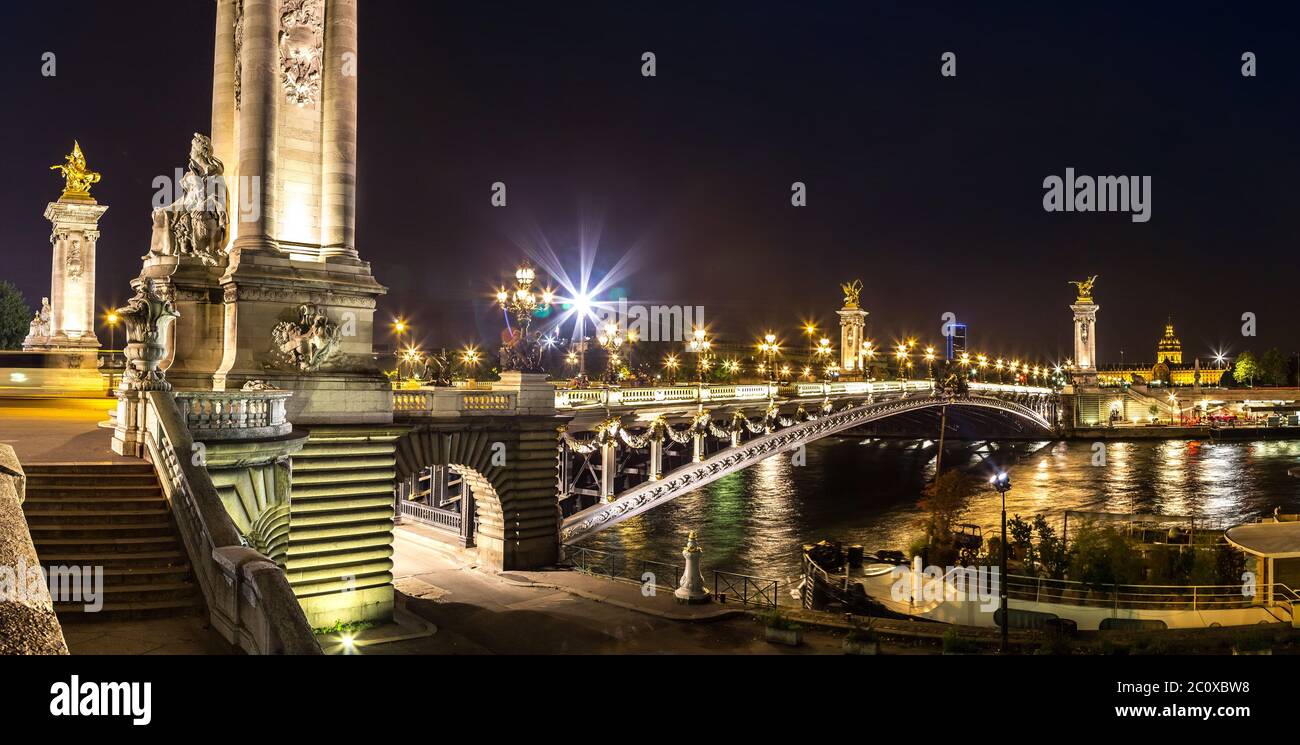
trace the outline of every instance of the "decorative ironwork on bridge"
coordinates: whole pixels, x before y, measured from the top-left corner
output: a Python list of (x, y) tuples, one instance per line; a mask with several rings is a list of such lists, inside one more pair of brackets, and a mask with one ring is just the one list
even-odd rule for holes
[[(627, 431), (616, 417), (599, 423), (591, 440), (581, 441), (560, 428), (560, 446), (584, 454), (602, 452), (601, 493), (610, 499), (564, 519), (561, 526), (561, 543), (570, 543), (609, 527), (756, 462), (815, 440), (903, 413), (952, 405), (996, 409), (1021, 418), (1048, 433), (1054, 425), (1033, 407), (988, 395), (935, 395), (851, 404), (837, 411), (828, 398), (816, 412), (800, 406), (793, 417), (782, 416), (777, 405), (771, 405), (757, 422), (736, 411), (725, 426), (718, 426), (706, 411), (696, 414), (685, 429), (678, 431), (661, 418), (654, 420), (642, 436)], [(615, 496), (612, 491), (615, 462), (613, 456), (617, 441), (632, 449), (651, 448), (650, 479)], [(665, 474), (657, 473), (662, 464), (662, 449), (666, 440), (680, 444), (694, 441), (694, 462)], [(732, 445), (712, 455), (705, 455), (703, 443), (706, 437), (729, 440)], [(756, 436), (742, 443), (745, 432)]]

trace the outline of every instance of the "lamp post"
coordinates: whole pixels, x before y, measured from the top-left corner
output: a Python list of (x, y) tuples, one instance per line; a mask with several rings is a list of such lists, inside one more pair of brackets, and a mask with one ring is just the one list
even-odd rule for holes
[(679, 360), (675, 354), (668, 354), (664, 359), (664, 366), (668, 373), (669, 385), (675, 385), (676, 379), (676, 374), (679, 367)]
[(391, 327), (393, 333), (396, 338), (394, 345), (394, 355), (396, 363), (396, 368), (395, 373), (397, 379), (400, 383), (401, 377), (402, 357), (403, 353), (401, 348), (405, 333), (409, 330), (409, 325), (404, 319), (399, 317), (393, 320)]
[(606, 374), (607, 382), (613, 384), (616, 380), (616, 366), (619, 361), (618, 351), (626, 341), (615, 323), (607, 323), (597, 338), (598, 343), (607, 352), (608, 360)]
[(463, 350), (461, 354), (461, 359), (466, 375), (467, 380), (472, 381), (481, 354), (474, 347), (470, 346)]
[(515, 271), (516, 288), (512, 292), (503, 287), (497, 289), (496, 298), (499, 305), (515, 322), (517, 329), (513, 331), (508, 364), (503, 364), (503, 373), (509, 369), (532, 373), (542, 373), (540, 362), (540, 349), (535, 354), (528, 337), (533, 313), (553, 304), (554, 298), (551, 289), (544, 289), (539, 293), (534, 293), (532, 286), (536, 278), (536, 272), (526, 260)]
[(933, 379), (934, 377), (933, 364), (936, 357), (935, 347), (931, 346), (926, 346), (924, 354), (924, 358), (927, 364), (927, 377)]
[(905, 363), (909, 358), (908, 349), (905, 343), (901, 342), (897, 345), (895, 355), (898, 367), (898, 376), (899, 380), (905, 380)]
[(688, 343), (688, 350), (696, 355), (697, 363), (697, 394), (698, 410), (703, 411), (703, 402), (702, 391), (704, 383), (704, 375), (707, 368), (706, 356), (711, 348), (711, 341), (707, 336), (706, 330), (702, 327), (695, 327)]
[(768, 331), (758, 344), (758, 348), (765, 356), (765, 370), (768, 375), (768, 388), (769, 402), (773, 397), (773, 393), (772, 389), (776, 376), (775, 361), (775, 357), (779, 350), (779, 346), (776, 335)]
[(831, 346), (830, 339), (824, 337), (819, 340), (814, 352), (816, 359), (811, 362), (810, 366), (815, 365), (821, 365), (823, 369), (827, 368), (834, 352)]
[(1002, 616), (1001, 631), (1000, 654), (1007, 654), (1009, 621), (1008, 612), (1007, 561), (1007, 537), (1006, 494), (1011, 488), (1009, 477), (1005, 472), (999, 472), (991, 478), (992, 487), (1001, 495), (1001, 529), (999, 586), (1000, 606)]

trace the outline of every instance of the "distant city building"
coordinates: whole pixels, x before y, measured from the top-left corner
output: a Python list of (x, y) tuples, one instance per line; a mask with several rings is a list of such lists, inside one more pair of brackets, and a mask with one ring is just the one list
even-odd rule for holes
[(1115, 386), (1127, 383), (1190, 386), (1197, 384), (1214, 387), (1219, 384), (1225, 370), (1222, 365), (1199, 365), (1195, 359), (1190, 362), (1184, 362), (1181, 340), (1176, 334), (1172, 320), (1170, 320), (1157, 344), (1155, 363), (1104, 365), (1098, 368), (1098, 384), (1105, 386)]
[(946, 359), (951, 360), (956, 359), (968, 349), (967, 332), (967, 325), (964, 323), (953, 323), (950, 327), (951, 333), (947, 336), (946, 343)]

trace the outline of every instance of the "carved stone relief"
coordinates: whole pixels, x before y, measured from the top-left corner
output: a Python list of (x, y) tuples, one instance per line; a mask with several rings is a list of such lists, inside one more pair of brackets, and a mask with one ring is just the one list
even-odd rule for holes
[(279, 36), (279, 48), (282, 83), (287, 102), (302, 106), (316, 103), (320, 93), (324, 35), (323, 13), (320, 0), (281, 0), (281, 30)]

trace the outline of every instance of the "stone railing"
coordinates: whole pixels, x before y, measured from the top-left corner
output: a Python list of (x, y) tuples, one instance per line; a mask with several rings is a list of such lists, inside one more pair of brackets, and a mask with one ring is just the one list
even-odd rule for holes
[(197, 440), (262, 439), (287, 435), (292, 431), (292, 425), (286, 418), (286, 401), (293, 392), (268, 390), (264, 391), (179, 391), (175, 393), (176, 406), (187, 427)]
[(485, 389), (473, 389), (446, 387), (431, 387), (412, 391), (394, 391), (394, 416), (399, 419), (430, 417), (443, 417), (499, 415), (516, 411), (517, 393), (510, 391), (497, 391)]
[(321, 650), (282, 569), (265, 556), (246, 546), (204, 467), (194, 461), (194, 438), (170, 392), (150, 391), (145, 394), (147, 404), (144, 440), (146, 456), (155, 466), (210, 613), (212, 627), (228, 641), (251, 654), (321, 654)]
[(66, 655), (68, 651), (47, 585), (43, 582), (29, 582), (30, 572), (41, 567), (21, 506), (25, 496), (25, 474), (12, 447), (0, 443), (0, 566), (9, 571), (14, 584), (0, 588), (0, 655), (21, 654)]

